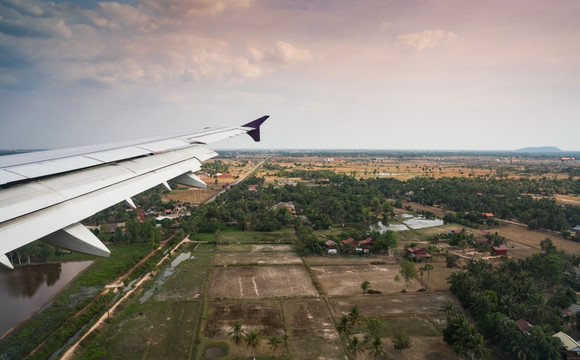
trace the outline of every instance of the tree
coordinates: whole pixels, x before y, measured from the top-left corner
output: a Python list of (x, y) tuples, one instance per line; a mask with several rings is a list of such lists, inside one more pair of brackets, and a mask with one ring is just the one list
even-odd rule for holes
[(259, 345), (261, 338), (259, 334), (254, 330), (252, 330), (247, 333), (245, 338), (246, 342), (246, 343), (251, 349), (251, 358), (255, 360), (254, 354), (255, 348)]
[(276, 352), (279, 346), (282, 342), (282, 341), (278, 336), (274, 335), (272, 336), (271, 336), (268, 342), (268, 344), (272, 349), (274, 352), (274, 357), (276, 357)]
[(411, 340), (409, 335), (407, 333), (405, 328), (403, 328), (394, 335), (393, 339), (393, 343), (395, 350), (399, 351), (399, 352), (405, 349), (410, 348), (411, 344)]
[(348, 315), (343, 315), (339, 320), (337, 324), (337, 329), (338, 333), (347, 337), (349, 337), (352, 333), (352, 327), (347, 316)]
[(405, 281), (405, 286), (405, 292), (410, 285), (412, 280), (417, 274), (416, 270), (415, 265), (412, 261), (408, 260), (404, 260), (400, 265), (400, 269), (399, 273), (403, 278)]
[(548, 253), (553, 251), (557, 249), (556, 248), (553, 244), (552, 240), (548, 237), (547, 238), (541, 241), (540, 243), (541, 249)]
[(446, 267), (449, 268), (453, 268), (457, 266), (457, 261), (459, 260), (459, 256), (458, 255), (449, 253), (449, 254), (446, 255)]
[(230, 333), (233, 339), (234, 344), (237, 346), (238, 350), (238, 359), (240, 356), (240, 345), (244, 337), (244, 332), (242, 328), (242, 322), (238, 320), (234, 324), (233, 330)]
[(221, 238), (221, 231), (220, 229), (216, 229), (214, 235), (216, 243), (216, 245), (220, 246), (219, 245)]
[(359, 339), (355, 334), (348, 339), (347, 350), (351, 352), (353, 355), (356, 360), (356, 358), (358, 353), (362, 353), (364, 350), (362, 342)]
[(430, 271), (434, 269), (434, 266), (430, 263), (426, 263), (424, 267), (419, 270), (423, 271), (427, 271), (427, 281), (425, 287), (426, 288), (428, 288), (429, 281), (430, 275)]
[(283, 356), (286, 356), (288, 345), (288, 340), (289, 340), (291, 335), (290, 334), (288, 330), (285, 330), (283, 334), (281, 335), (281, 339), (283, 342)]
[(363, 294), (364, 294), (368, 293), (369, 287), (370, 289), (370, 285), (371, 283), (370, 282), (365, 280), (361, 285), (361, 289), (363, 290)]
[(374, 337), (373, 343), (371, 345), (370, 351), (369, 353), (376, 359), (386, 354), (386, 352), (381, 341), (380, 337)]
[(362, 319), (362, 315), (360, 313), (358, 306), (355, 305), (351, 307), (347, 316), (349, 322), (353, 330), (356, 326)]
[(447, 323), (449, 323), (452, 316), (456, 315), (457, 313), (457, 309), (454, 304), (450, 301), (446, 301), (439, 309), (439, 312), (441, 312), (445, 314)]
[(367, 329), (371, 337), (380, 337), (384, 328), (384, 325), (382, 320), (378, 317), (372, 317), (367, 320)]

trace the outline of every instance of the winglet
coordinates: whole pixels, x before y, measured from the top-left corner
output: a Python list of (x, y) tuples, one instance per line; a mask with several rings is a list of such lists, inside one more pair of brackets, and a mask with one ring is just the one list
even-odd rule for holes
[(263, 122), (270, 117), (268, 116), (270, 115), (266, 115), (248, 123), (241, 126), (244, 127), (253, 128), (253, 130), (249, 130), (247, 134), (251, 136), (255, 142), (259, 142), (260, 140), (260, 127)]

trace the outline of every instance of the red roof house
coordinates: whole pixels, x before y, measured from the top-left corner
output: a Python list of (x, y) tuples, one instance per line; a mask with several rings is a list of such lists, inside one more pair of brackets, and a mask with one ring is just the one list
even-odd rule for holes
[(482, 213), (481, 216), (483, 219), (490, 219), (494, 218), (494, 214), (492, 213)]
[(335, 242), (331, 240), (327, 240), (324, 244), (327, 249), (337, 249), (337, 246)]
[(407, 248), (407, 250), (413, 258), (414, 257), (421, 259), (430, 259), (431, 255), (428, 253), (426, 248), (420, 245), (411, 248)]
[(368, 237), (367, 239), (363, 240), (358, 243), (359, 247), (372, 247), (374, 244), (374, 240), (372, 238)]
[(523, 319), (520, 319), (516, 321), (516, 322), (522, 332), (526, 333), (529, 329), (533, 327), (533, 325)]
[(496, 246), (492, 247), (492, 250), (494, 254), (498, 256), (507, 255), (507, 252), (508, 248), (504, 245), (499, 245), (501, 246)]
[(342, 241), (343, 246), (344, 245), (348, 244), (352, 245), (356, 247), (357, 243), (353, 238), (349, 238), (347, 239)]

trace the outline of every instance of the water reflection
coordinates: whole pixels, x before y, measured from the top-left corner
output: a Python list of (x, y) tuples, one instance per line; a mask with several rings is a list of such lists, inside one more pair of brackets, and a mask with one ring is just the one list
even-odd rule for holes
[(16, 268), (10, 276), (1, 276), (5, 274), (0, 274), (0, 286), (3, 291), (7, 291), (12, 297), (24, 296), (25, 297), (33, 297), (41, 285), (45, 284), (49, 287), (55, 284), (59, 279), (62, 271), (62, 267), (61, 263), (56, 263), (52, 264), (45, 264)]
[(78, 262), (57, 263), (17, 267), (13, 271), (2, 269), (0, 271), (0, 335), (2, 335), (20, 321), (35, 311), (43, 306), (71, 280), (80, 272), (90, 265), (93, 261), (82, 261)]

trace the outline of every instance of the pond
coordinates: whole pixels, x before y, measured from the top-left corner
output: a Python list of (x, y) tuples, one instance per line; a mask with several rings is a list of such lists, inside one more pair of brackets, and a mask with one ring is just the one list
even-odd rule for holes
[(36, 311), (44, 308), (50, 300), (56, 294), (70, 282), (73, 278), (90, 265), (94, 261), (82, 261), (78, 262), (55, 263), (32, 265), (17, 267), (13, 270), (0, 269), (0, 334), (2, 335), (9, 330), (19, 322)]
[(371, 225), (370, 228), (372, 230), (376, 230), (383, 234), (386, 230), (396, 231), (405, 231), (411, 229), (420, 229), (439, 226), (443, 225), (444, 223), (442, 219), (426, 219), (425, 217), (408, 214), (402, 214), (398, 216), (402, 221), (402, 223), (390, 224), (386, 226), (380, 221), (376, 224)]

